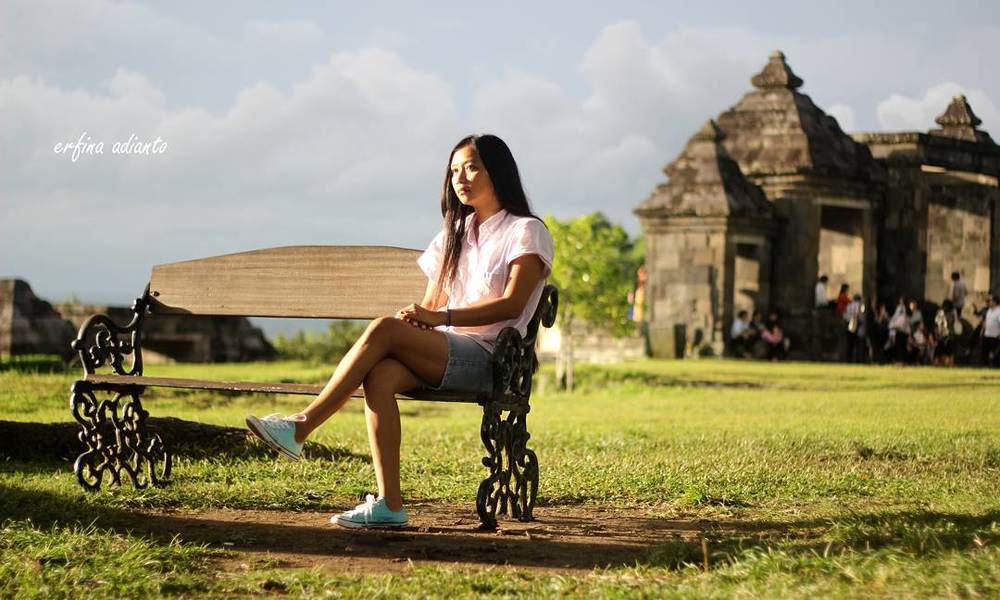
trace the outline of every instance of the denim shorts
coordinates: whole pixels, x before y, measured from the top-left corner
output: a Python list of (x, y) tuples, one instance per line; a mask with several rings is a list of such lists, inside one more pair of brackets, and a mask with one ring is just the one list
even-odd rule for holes
[(493, 363), (491, 353), (484, 348), (471, 338), (467, 336), (450, 332), (444, 332), (448, 342), (448, 360), (442, 380), (439, 386), (425, 385), (426, 389), (434, 391), (462, 391), (479, 393), (492, 391), (493, 381)]

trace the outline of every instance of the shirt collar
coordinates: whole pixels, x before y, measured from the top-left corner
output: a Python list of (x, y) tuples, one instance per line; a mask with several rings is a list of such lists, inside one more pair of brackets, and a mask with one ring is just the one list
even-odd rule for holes
[(467, 218), (466, 225), (467, 236), (470, 242), (479, 245), (482, 237), (489, 237), (492, 233), (498, 229), (508, 213), (502, 207), (499, 211), (488, 218), (480, 224), (478, 238), (475, 234), (475, 221), (477, 217), (475, 212), (471, 213)]

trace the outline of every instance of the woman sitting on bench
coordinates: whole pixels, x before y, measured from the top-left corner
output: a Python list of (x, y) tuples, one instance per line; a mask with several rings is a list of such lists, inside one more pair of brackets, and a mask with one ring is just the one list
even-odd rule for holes
[(332, 517), (330, 522), (350, 528), (401, 527), (408, 523), (400, 486), (400, 418), (395, 394), (417, 389), (483, 392), (492, 390), (492, 350), (499, 331), (514, 326), (523, 336), (537, 306), (553, 260), (553, 241), (544, 223), (531, 212), (514, 159), (507, 145), (495, 135), (473, 135), (462, 139), (451, 151), (440, 197), (444, 226), (417, 262), (429, 279), (423, 300), (402, 309), (393, 317), (376, 318), (343, 358), (321, 393), (300, 413), (289, 416), (246, 417), (248, 428), (276, 451), (297, 460), (306, 437), (344, 406), (357, 386), (364, 385), (367, 428), (379, 493), (353, 509)]

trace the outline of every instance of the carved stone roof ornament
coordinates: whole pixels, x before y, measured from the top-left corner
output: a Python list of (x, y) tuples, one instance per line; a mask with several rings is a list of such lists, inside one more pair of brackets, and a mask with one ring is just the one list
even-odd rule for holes
[(954, 97), (944, 113), (936, 118), (934, 121), (943, 127), (956, 126), (971, 126), (975, 128), (983, 122), (974, 114), (965, 96), (963, 95), (958, 95)]
[(982, 122), (975, 114), (964, 95), (955, 95), (943, 114), (934, 119), (936, 123), (941, 125), (941, 129), (932, 129), (930, 133), (937, 136), (950, 137), (967, 141), (993, 143), (989, 133), (976, 129)]
[(786, 62), (784, 53), (779, 50), (775, 50), (769, 56), (769, 60), (767, 64), (760, 73), (752, 77), (751, 83), (759, 89), (771, 89), (775, 88), (796, 89), (802, 86), (803, 80), (794, 74)]
[(737, 163), (728, 156), (722, 144), (724, 134), (713, 120), (709, 120), (690, 138), (681, 154), (663, 169), (668, 178), (667, 182), (658, 185), (648, 199), (635, 209), (635, 213), (641, 216), (739, 217), (770, 219), (772, 208), (761, 189), (748, 180), (742, 173)]
[(740, 101), (717, 117), (718, 126), (725, 134), (725, 148), (731, 158), (738, 162), (744, 174), (760, 183), (757, 178), (774, 175), (809, 174), (839, 178), (852, 181), (869, 181), (876, 166), (867, 148), (857, 143), (844, 133), (835, 119), (816, 106), (809, 96), (797, 90), (804, 82), (789, 69), (782, 51), (772, 52), (764, 69), (751, 79), (754, 86)]

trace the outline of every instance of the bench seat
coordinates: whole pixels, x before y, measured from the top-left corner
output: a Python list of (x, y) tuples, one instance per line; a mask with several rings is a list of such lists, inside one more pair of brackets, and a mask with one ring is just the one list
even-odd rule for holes
[[(175, 388), (250, 393), (265, 393), (316, 396), (321, 392), (324, 386), (310, 384), (205, 380), (178, 378), (142, 376), (88, 374), (84, 377), (84, 381), (91, 383), (95, 389), (111, 389), (123, 386)], [(467, 392), (441, 391), (429, 391), (423, 390), (405, 394), (397, 394), (396, 399), (407, 401), (424, 401), (481, 404), (489, 400), (489, 393), (478, 397)], [(358, 388), (352, 394), (352, 398), (365, 398), (364, 388)], [(514, 407), (514, 400), (501, 405)]]

